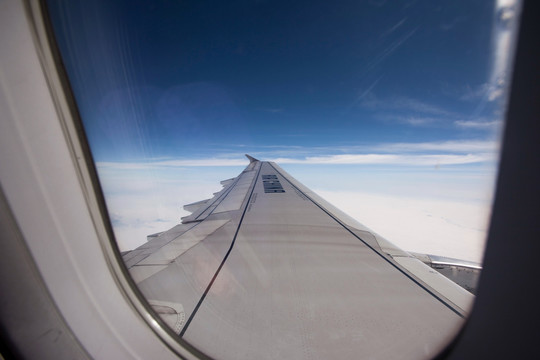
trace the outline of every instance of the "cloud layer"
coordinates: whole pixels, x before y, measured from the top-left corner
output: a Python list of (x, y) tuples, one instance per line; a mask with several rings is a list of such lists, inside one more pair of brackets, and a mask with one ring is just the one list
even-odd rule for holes
[[(497, 143), (490, 141), (472, 140), (411, 143), (383, 143), (370, 146), (341, 147), (332, 153), (327, 148), (275, 147), (252, 155), (281, 164), (297, 179), (318, 192), (330, 202), (406, 250), (424, 252), (476, 261), (481, 260), (497, 155)], [(218, 181), (236, 176), (249, 162), (239, 153), (230, 152), (219, 157), (196, 159), (159, 159), (141, 162), (98, 162), (98, 170), (116, 237), (121, 250), (130, 250), (145, 243), (147, 235), (167, 230), (180, 222), (180, 217), (189, 214), (182, 209), (183, 205), (210, 197), (221, 188)], [(291, 155), (287, 157), (274, 156), (283, 153)], [(359, 153), (370, 149), (372, 153)]]
[[(389, 143), (361, 146), (323, 148), (282, 147), (278, 150), (254, 151), (250, 153), (249, 148), (245, 148), (246, 152), (263, 160), (272, 161), (283, 164), (322, 164), (326, 165), (331, 164), (401, 165), (430, 166), (473, 164), (497, 161), (498, 144), (496, 141), (473, 140), (469, 141), (452, 141), (409, 143)], [(138, 162), (99, 162), (98, 167), (104, 169), (108, 168), (125, 169), (142, 169), (170, 167), (233, 167), (245, 166), (247, 161), (241, 153), (228, 152), (219, 157), (204, 158), (153, 160)], [(477, 124), (465, 124), (462, 126), (481, 126)]]
[(446, 256), (481, 263), (487, 234), (487, 229), (490, 212), (490, 205), (485, 203), (463, 202), (435, 199), (428, 200), (403, 196), (399, 197), (369, 193), (332, 191), (317, 191), (322, 197), (360, 222), (406, 251)]

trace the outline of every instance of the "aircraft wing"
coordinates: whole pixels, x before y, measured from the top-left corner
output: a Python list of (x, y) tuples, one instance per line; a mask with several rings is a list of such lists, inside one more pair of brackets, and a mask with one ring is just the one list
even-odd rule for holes
[(239, 176), (222, 182), (224, 188), (210, 199), (184, 206), (192, 213), (170, 230), (150, 237), (147, 243), (123, 256), (133, 278), (154, 309), (172, 329), (187, 341), (211, 357), (223, 359), (260, 359), (377, 358), (384, 359), (433, 357), (452, 338), (463, 323), (475, 297), (407, 252), (403, 251), (332, 206), (296, 180), (273, 162), (263, 162), (248, 156), (250, 163)]

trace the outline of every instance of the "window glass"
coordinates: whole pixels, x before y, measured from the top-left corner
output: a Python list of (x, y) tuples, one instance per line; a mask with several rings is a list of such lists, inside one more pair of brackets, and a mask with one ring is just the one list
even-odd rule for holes
[[(227, 293), (227, 286), (237, 286), (245, 292), (245, 301), (263, 301), (244, 288), (241, 277), (219, 272), (224, 265), (203, 251), (193, 251), (190, 272), (173, 260), (210, 234), (222, 232), (237, 236), (228, 222), (219, 217), (182, 225), (181, 218), (195, 214), (205, 203), (182, 207), (215, 196), (236, 196), (232, 184), (249, 188), (252, 178), (237, 177), (249, 163), (244, 154), (274, 162), (327, 201), (400, 248), (440, 264), (461, 260), (461, 284), (474, 293), (476, 270), (481, 266), (497, 167), (519, 6), (515, 0), (477, 1), (344, 1), (337, 4), (326, 1), (293, 2), (271, 1), (48, 1), (47, 5), (61, 54), (77, 103), (99, 175), (116, 240), (129, 268), (189, 230), (194, 241), (134, 276), (154, 309), (174, 331), (180, 334), (201, 302), (160, 300), (162, 291), (174, 298), (173, 282), (143, 283), (158, 272), (176, 271), (184, 287), (196, 287), (198, 274), (215, 274), (210, 284), (197, 291)], [(308, 331), (294, 322), (284, 328), (273, 328), (271, 315), (260, 327), (301, 339), (306, 358), (315, 347)], [(263, 285), (274, 278), (269, 273), (287, 268), (267, 269), (250, 247), (240, 254)], [(328, 316), (310, 313), (311, 303), (299, 310), (291, 308), (289, 313), (323, 321), (343, 315), (330, 311)], [(286, 195), (288, 184), (282, 177), (264, 185), (269, 195)], [(323, 289), (315, 301), (336, 300), (331, 289)], [(238, 352), (211, 349), (208, 354), (234, 358)], [(283, 349), (287, 355), (289, 336), (272, 334), (271, 340), (285, 342)], [(424, 355), (433, 356), (441, 345), (424, 345)], [(326, 341), (347, 338), (352, 344), (355, 340), (333, 331)], [(215, 283), (224, 288), (210, 288), (218, 274), (229, 280)], [(233, 329), (252, 329), (253, 324), (237, 323)], [(248, 345), (242, 357), (258, 357)], [(205, 353), (203, 342), (185, 337)], [(253, 231), (259, 237), (271, 230), (261, 227)], [(401, 326), (380, 320), (383, 328)], [(269, 355), (281, 358), (279, 347)], [(441, 272), (446, 276), (453, 271), (447, 266)], [(289, 291), (303, 291), (300, 284)], [(342, 318), (344, 323), (362, 320)], [(336, 356), (331, 351), (317, 356)], [(441, 344), (449, 338), (442, 333)]]

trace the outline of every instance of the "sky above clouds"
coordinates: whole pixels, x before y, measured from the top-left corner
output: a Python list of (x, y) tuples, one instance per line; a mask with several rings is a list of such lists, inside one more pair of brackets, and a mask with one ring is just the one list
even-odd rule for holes
[[(306, 185), (339, 200), (345, 192), (359, 194), (408, 198), (407, 205), (415, 201), (449, 201), (455, 206), (474, 203), (484, 220), (467, 228), (485, 229), (498, 158), (498, 142), (502, 127), (516, 7), (515, 1), (343, 1), (338, 4), (326, 1), (293, 2), (285, 1), (133, 1), (47, 1), (59, 44), (98, 169), (116, 229), (141, 228), (168, 226), (179, 219), (181, 201), (202, 199), (218, 185), (219, 176), (235, 177), (247, 163), (242, 154), (248, 153), (260, 159), (276, 161)], [(144, 242), (141, 233), (122, 236)], [(122, 189), (120, 178), (133, 181)], [(316, 172), (323, 181), (310, 183)], [(418, 218), (433, 216), (433, 211), (425, 211)], [(138, 188), (154, 195), (143, 198)], [(423, 184), (425, 192), (418, 191), (418, 184)], [(212, 189), (208, 180), (216, 180)]]

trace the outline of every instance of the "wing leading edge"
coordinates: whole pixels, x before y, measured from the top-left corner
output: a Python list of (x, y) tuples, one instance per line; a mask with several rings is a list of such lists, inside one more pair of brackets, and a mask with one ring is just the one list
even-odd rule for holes
[(332, 206), (300, 183), (274, 163), (261, 161), (249, 156), (250, 163), (239, 176), (222, 182), (224, 188), (210, 199), (186, 206), (192, 214), (182, 219), (182, 223), (165, 232), (153, 237), (144, 245), (124, 255), (125, 263), (140, 289), (167, 324), (184, 339), (212, 357), (227, 359), (252, 358), (411, 358), (432, 357), (450, 340), (461, 325), (475, 297), (408, 253), (403, 251)]

